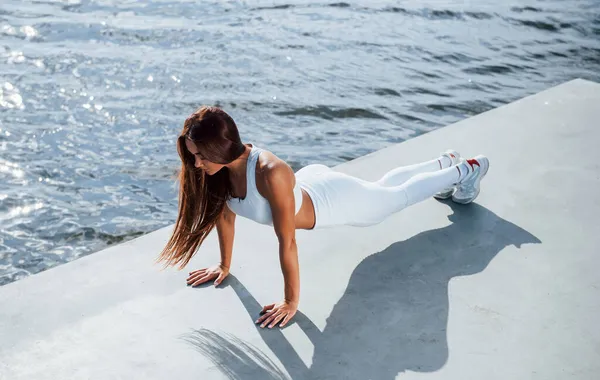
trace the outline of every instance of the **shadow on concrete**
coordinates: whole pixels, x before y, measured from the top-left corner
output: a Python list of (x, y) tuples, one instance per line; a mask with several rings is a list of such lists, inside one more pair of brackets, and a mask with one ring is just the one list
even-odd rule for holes
[(193, 346), (204, 355), (210, 358), (214, 365), (225, 374), (228, 378), (237, 380), (254, 379), (288, 379), (289, 377), (265, 354), (256, 347), (230, 334), (221, 334), (205, 329), (199, 329), (187, 334), (182, 338)]
[[(448, 217), (452, 223), (446, 227), (421, 233), (410, 238), (393, 244), (383, 251), (368, 256), (354, 269), (344, 294), (334, 307), (322, 332), (302, 313), (298, 312), (294, 319), (315, 346), (311, 366), (307, 367), (279, 329), (257, 329), (267, 345), (280, 361), (293, 379), (369, 379), (392, 380), (402, 371), (429, 372), (439, 370), (447, 360), (448, 283), (454, 277), (474, 274), (482, 271), (499, 252), (509, 245), (519, 246), (529, 243), (542, 243), (535, 236), (477, 204), (463, 206), (447, 202), (454, 212)], [(289, 377), (257, 349), (235, 338), (217, 334), (208, 330), (197, 330), (189, 335), (195, 342), (196, 348), (208, 357), (232, 379), (284, 379)], [(248, 312), (250, 323), (254, 323), (262, 307), (234, 276), (229, 276), (226, 284), (235, 290)]]

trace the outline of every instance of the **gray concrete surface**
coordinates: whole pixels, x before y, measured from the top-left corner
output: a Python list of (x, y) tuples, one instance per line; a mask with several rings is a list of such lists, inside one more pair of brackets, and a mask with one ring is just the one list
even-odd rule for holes
[(282, 299), (282, 279), (278, 261), (277, 241), (270, 228), (238, 219), (232, 275), (221, 287), (188, 288), (184, 283), (189, 270), (218, 262), (219, 253), (214, 233), (184, 271), (162, 270), (153, 261), (169, 235), (172, 226), (0, 288), (0, 379), (334, 379), (600, 379), (600, 248), (600, 84), (576, 80), (338, 166), (337, 170), (374, 180), (393, 167), (426, 160), (451, 147), (466, 155), (487, 154), (492, 164), (477, 202), (466, 207), (431, 199), (414, 206), (373, 227), (298, 232), (302, 287), (300, 312), (286, 329), (260, 330), (253, 324), (262, 305)]

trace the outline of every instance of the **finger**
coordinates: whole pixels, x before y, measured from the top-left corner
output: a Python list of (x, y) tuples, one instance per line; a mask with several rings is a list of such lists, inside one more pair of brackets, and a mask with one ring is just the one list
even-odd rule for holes
[(265, 313), (268, 310), (272, 309), (275, 305), (276, 304), (272, 304), (264, 306), (261, 312), (261, 314)]
[(202, 269), (191, 271), (193, 272), (189, 272), (189, 275), (193, 275), (199, 273), (206, 272), (207, 268), (202, 268)]
[(218, 286), (223, 280), (226, 276), (222, 271), (219, 276), (217, 278), (214, 283), (215, 286)]
[(207, 272), (208, 268), (201, 268), (203, 269), (196, 270), (189, 273), (190, 275), (194, 275)]
[(192, 285), (192, 287), (199, 285), (206, 282), (206, 281), (210, 280), (210, 276), (208, 275), (205, 276), (195, 281)]
[(267, 312), (259, 318), (256, 322), (256, 323), (260, 323), (274, 314), (277, 310), (276, 309), (268, 312)]
[(259, 318), (258, 318), (256, 322), (257, 324), (260, 323), (270, 316), (271, 316), (273, 312), (268, 312), (266, 313)]
[(202, 272), (199, 272), (195, 273), (192, 275), (190, 275), (187, 279), (188, 282), (193, 281), (198, 278), (202, 277), (208, 273), (205, 271)]
[(268, 318), (262, 323), (260, 327), (263, 328), (267, 325), (273, 321), (277, 314), (278, 313), (272, 313), (269, 318)]
[(288, 313), (282, 322), (281, 321), (280, 328), (282, 328), (292, 319), (295, 314), (295, 312), (291, 313)]
[(264, 321), (261, 326), (261, 327), (265, 327), (266, 326), (270, 323), (273, 323), (277, 317), (281, 314), (285, 314), (285, 311), (280, 309), (276, 310), (275, 310), (271, 313), (270, 313), (268, 318), (264, 320)]
[(209, 276), (208, 274), (199, 274), (201, 275), (196, 275), (193, 277), (187, 280), (187, 283), (190, 284), (191, 284), (202, 278)]
[(194, 277), (188, 277), (186, 280), (187, 285), (189, 285), (199, 278), (201, 277), (196, 276), (192, 276)]
[(273, 318), (273, 322), (267, 327), (272, 328), (278, 324), (287, 314), (287, 312), (282, 312), (278, 314)]

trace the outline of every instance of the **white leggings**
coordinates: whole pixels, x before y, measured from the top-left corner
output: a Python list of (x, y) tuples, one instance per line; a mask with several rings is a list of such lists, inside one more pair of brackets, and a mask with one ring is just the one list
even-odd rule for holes
[(456, 167), (440, 168), (441, 163), (437, 159), (423, 163), (397, 168), (390, 171), (377, 181), (373, 182), (368, 181), (335, 171), (325, 165), (315, 164), (305, 166), (296, 173), (296, 179), (301, 188), (305, 189), (311, 198), (315, 208), (316, 220), (315, 229), (340, 225), (361, 226), (368, 226), (380, 223), (389, 216), (409, 206), (432, 197), (436, 193), (457, 184), (459, 177), (459, 172)]

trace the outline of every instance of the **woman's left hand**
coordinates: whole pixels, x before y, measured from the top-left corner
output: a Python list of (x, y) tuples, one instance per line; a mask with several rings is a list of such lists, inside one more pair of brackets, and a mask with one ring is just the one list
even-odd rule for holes
[(261, 312), (262, 316), (255, 323), (262, 323), (260, 327), (263, 328), (268, 325), (268, 328), (271, 328), (277, 325), (281, 320), (279, 327), (282, 328), (290, 321), (297, 311), (298, 304), (285, 301), (277, 303), (264, 306)]

